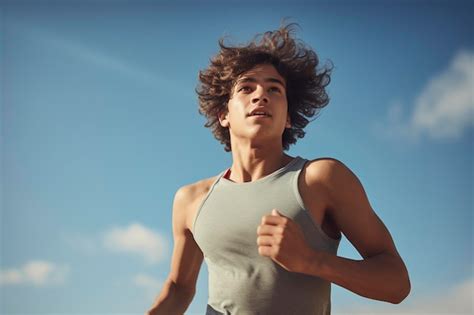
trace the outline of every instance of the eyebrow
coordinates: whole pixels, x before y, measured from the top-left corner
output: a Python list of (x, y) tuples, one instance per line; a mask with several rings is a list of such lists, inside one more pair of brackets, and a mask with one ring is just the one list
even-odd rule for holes
[[(277, 83), (286, 88), (285, 84), (280, 80), (276, 78), (272, 77), (269, 77), (264, 79), (264, 82), (268, 82)], [(255, 78), (251, 77), (245, 77), (238, 80), (237, 80), (236, 84), (248, 82), (256, 83), (257, 81)]]

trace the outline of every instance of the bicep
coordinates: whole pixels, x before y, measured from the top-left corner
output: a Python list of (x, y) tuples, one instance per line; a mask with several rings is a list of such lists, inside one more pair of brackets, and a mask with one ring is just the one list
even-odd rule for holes
[(187, 228), (186, 223), (187, 217), (190, 213), (188, 210), (192, 203), (189, 188), (183, 187), (176, 194), (173, 204), (173, 234), (174, 244), (171, 264), (170, 279), (179, 286), (185, 288), (194, 290), (203, 259), (203, 255), (192, 234)]
[(356, 248), (363, 258), (367, 258), (382, 253), (390, 254), (395, 256), (399, 256), (390, 233), (385, 225), (375, 212), (371, 206), (365, 191), (361, 183), (355, 174), (341, 162), (333, 162), (331, 173), (330, 188), (332, 204), (331, 214), (335, 222), (341, 231), (351, 243)]

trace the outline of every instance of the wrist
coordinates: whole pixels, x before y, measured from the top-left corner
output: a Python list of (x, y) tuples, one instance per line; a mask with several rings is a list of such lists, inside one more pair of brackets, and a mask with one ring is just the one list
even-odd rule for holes
[(323, 273), (321, 273), (322, 261), (323, 252), (314, 250), (315, 249), (309, 249), (306, 254), (304, 260), (302, 273), (303, 273), (314, 276), (319, 276)]

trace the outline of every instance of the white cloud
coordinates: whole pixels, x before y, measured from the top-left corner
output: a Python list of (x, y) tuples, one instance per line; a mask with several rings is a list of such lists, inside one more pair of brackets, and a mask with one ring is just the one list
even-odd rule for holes
[(133, 223), (127, 227), (114, 227), (104, 233), (103, 239), (103, 243), (106, 249), (115, 252), (119, 252), (135, 254), (142, 256), (148, 264), (156, 264), (163, 260), (167, 253), (168, 248), (166, 240), (160, 234), (137, 223)]
[(473, 52), (462, 51), (457, 54), (451, 64), (449, 69), (440, 75), (431, 80), (416, 100), (415, 107), (411, 122), (414, 127), (421, 130), (425, 130), (435, 138), (445, 138), (458, 137), (466, 127), (474, 123), (474, 102), (473, 98), (474, 80), (474, 66), (473, 62), (474, 56)]
[(353, 305), (349, 307), (345, 307), (340, 311), (334, 312), (335, 315), (350, 314), (371, 314), (376, 315), (381, 314), (418, 314), (416, 315), (429, 314), (473, 314), (474, 311), (472, 298), (474, 295), (474, 279), (471, 278), (449, 288), (449, 287), (441, 292), (429, 296), (415, 295), (413, 291), (407, 299), (400, 304), (395, 305), (386, 303), (369, 305)]
[(413, 110), (405, 120), (403, 116), (403, 105), (397, 102), (391, 105), (387, 113), (386, 122), (376, 123), (375, 127), (377, 132), (393, 137), (402, 137), (409, 140), (417, 140), (420, 136), (425, 135), (435, 140), (446, 139), (454, 139), (462, 136), (463, 132), (474, 124), (474, 53), (468, 50), (457, 52), (447, 69), (430, 80), (415, 99)]
[(8, 269), (6, 270), (2, 270), (0, 273), (0, 284), (5, 285), (14, 284), (18, 284), (23, 282), (23, 274), (20, 270), (14, 269)]
[(59, 285), (64, 284), (70, 268), (64, 265), (59, 265), (51, 262), (36, 260), (25, 263), (22, 267), (16, 268), (12, 268), (0, 271), (0, 285), (8, 285), (31, 284), (37, 286)]

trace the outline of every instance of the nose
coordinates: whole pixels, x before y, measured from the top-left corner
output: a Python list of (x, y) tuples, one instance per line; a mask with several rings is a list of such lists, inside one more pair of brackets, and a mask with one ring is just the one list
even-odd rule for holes
[(251, 101), (252, 103), (253, 104), (260, 102), (267, 103), (269, 102), (268, 96), (265, 91), (265, 89), (260, 86), (255, 90), (254, 96), (253, 94)]

